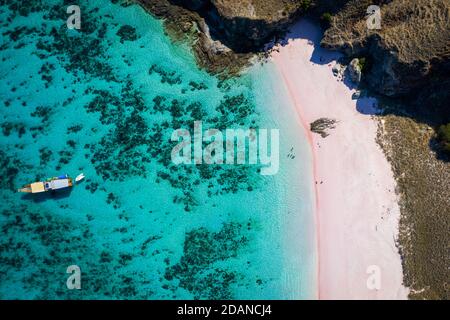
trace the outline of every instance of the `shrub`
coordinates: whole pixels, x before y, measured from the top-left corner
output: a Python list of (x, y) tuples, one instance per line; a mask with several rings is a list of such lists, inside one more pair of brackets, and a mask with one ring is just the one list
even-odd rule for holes
[(450, 123), (448, 123), (448, 124), (440, 126), (438, 130), (438, 138), (443, 148), (446, 152), (450, 153)]
[(301, 0), (300, 7), (303, 11), (305, 11), (309, 9), (311, 5), (312, 0)]
[(362, 73), (365, 73), (367, 71), (368, 67), (368, 63), (366, 58), (364, 57), (362, 57), (358, 59), (358, 64), (360, 68)]
[(321, 19), (322, 24), (326, 27), (329, 27), (331, 25), (331, 21), (332, 17), (331, 13), (327, 12), (326, 12), (322, 14)]

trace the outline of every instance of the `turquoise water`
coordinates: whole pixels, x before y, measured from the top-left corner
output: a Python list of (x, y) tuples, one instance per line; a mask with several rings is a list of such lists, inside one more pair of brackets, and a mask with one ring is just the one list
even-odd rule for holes
[[(0, 299), (285, 299), (312, 298), (316, 297), (316, 265), (310, 169), (308, 147), (295, 120), (295, 113), (271, 64), (254, 65), (240, 77), (224, 81), (199, 70), (186, 44), (172, 42), (164, 33), (162, 22), (153, 18), (136, 5), (126, 6), (100, 1), (79, 1), (82, 19), (80, 31), (66, 29), (66, 4), (62, 1), (26, 1), (18, 8), (15, 1), (4, 1), (1, 7), (0, 78), (1, 111), (0, 158), (1, 163), (0, 202)], [(202, 120), (205, 128), (276, 128), (280, 130), (280, 171), (274, 176), (261, 176), (257, 165), (172, 165), (169, 155), (174, 144), (169, 138), (173, 129), (191, 128), (195, 120)], [(87, 178), (67, 192), (39, 195), (23, 195), (14, 191), (24, 184), (64, 173), (73, 177), (83, 171)], [(66, 269), (70, 264), (81, 267), (81, 290), (68, 290)]]

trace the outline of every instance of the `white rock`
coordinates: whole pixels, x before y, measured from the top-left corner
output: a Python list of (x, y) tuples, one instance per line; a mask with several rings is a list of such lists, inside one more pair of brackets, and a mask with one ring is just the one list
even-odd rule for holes
[(360, 66), (359, 63), (359, 59), (355, 58), (349, 63), (348, 70), (350, 78), (354, 83), (359, 84), (361, 80), (362, 75), (362, 71)]

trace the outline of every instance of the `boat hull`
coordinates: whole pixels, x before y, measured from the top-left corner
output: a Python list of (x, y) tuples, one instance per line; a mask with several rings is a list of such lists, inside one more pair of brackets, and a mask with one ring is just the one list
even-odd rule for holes
[(65, 189), (69, 188), (73, 186), (73, 180), (66, 175), (50, 178), (44, 181), (40, 181), (25, 185), (24, 187), (17, 190), (18, 192), (27, 193), (39, 193), (58, 190)]

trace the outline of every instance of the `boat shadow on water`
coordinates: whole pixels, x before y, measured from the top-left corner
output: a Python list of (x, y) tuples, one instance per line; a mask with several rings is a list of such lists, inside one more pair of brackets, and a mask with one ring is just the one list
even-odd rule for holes
[(21, 197), (22, 200), (32, 201), (37, 203), (42, 202), (49, 200), (57, 200), (64, 199), (69, 197), (73, 189), (74, 188), (68, 188), (60, 190), (44, 192), (35, 194), (29, 193), (23, 194)]

